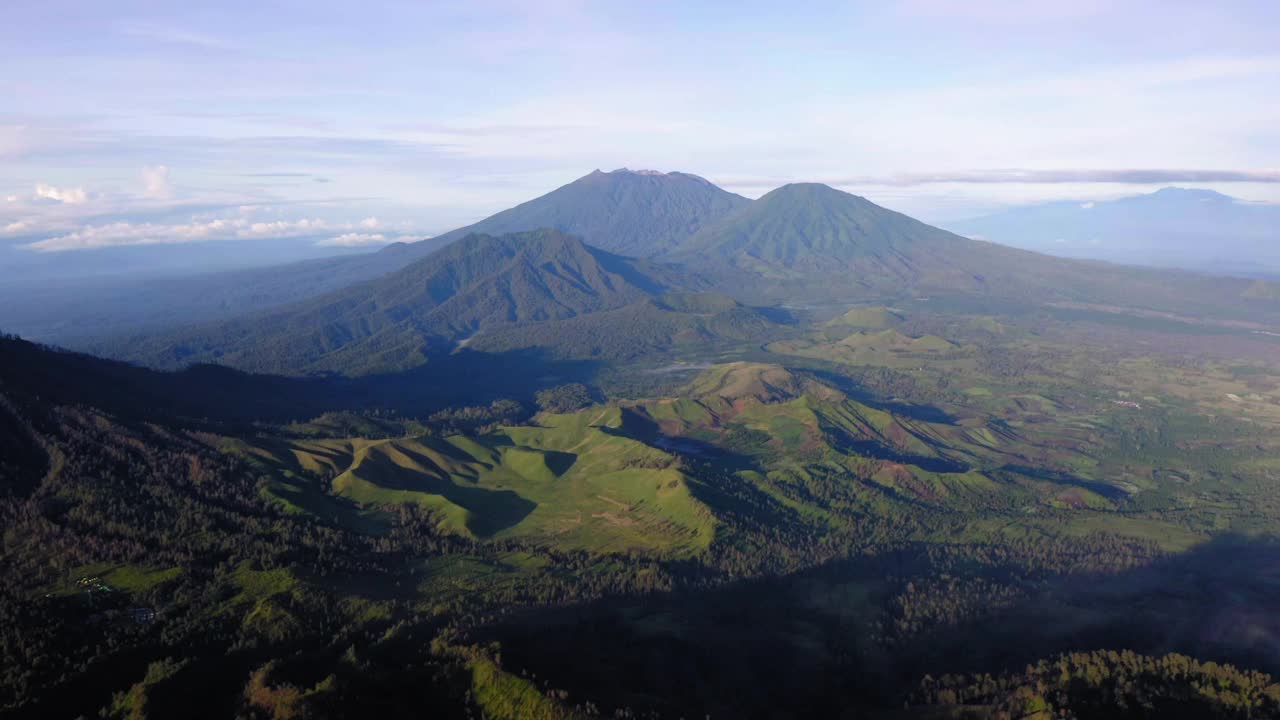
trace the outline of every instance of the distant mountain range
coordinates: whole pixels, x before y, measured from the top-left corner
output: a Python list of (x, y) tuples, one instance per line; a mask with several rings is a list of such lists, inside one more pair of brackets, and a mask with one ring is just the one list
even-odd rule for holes
[[(540, 348), (561, 356), (623, 358), (711, 339), (732, 340), (771, 337), (783, 331), (766, 313), (739, 303), (761, 304), (909, 300), (932, 295), (945, 302), (978, 300), (1020, 304), (1068, 303), (1164, 313), (1241, 317), (1260, 308), (1275, 310), (1280, 290), (1265, 282), (1064, 259), (962, 237), (821, 184), (794, 184), (779, 188), (752, 202), (731, 200), (704, 181), (681, 174), (654, 175), (622, 171), (592, 174), (559, 190), (471, 227), (514, 227), (522, 215), (537, 223), (553, 214), (562, 228), (611, 227), (610, 212), (623, 206), (629, 218), (625, 246), (646, 248), (650, 259), (628, 257), (604, 250), (554, 227), (493, 235), (473, 232), (417, 259), (430, 244), (395, 246), (371, 257), (397, 253), (400, 269), (312, 298), (230, 320), (118, 340), (96, 348), (113, 356), (160, 367), (215, 362), (250, 371), (289, 374), (331, 372), (355, 375), (407, 370), (466, 346), (488, 351)], [(709, 219), (706, 202), (683, 202), (672, 212), (672, 197), (688, 199), (693, 191), (717, 208), (718, 219)], [(653, 203), (655, 228), (646, 228), (645, 203)], [(697, 232), (673, 234), (677, 214), (686, 230), (701, 224)], [(618, 191), (629, 200), (619, 206)]]
[(1150, 194), (1098, 202), (1056, 202), (1012, 209), (984, 217), (947, 223), (949, 228), (963, 235), (1060, 256), (1095, 259), (1121, 263), (1178, 268), (1227, 274), (1280, 275), (1280, 205), (1250, 204), (1213, 191), (1169, 187)]
[(0, 287), (0, 329), (42, 341), (89, 348), (102, 339), (141, 332), (152, 333), (183, 325), (227, 319), (297, 302), (397, 271), (470, 234), (498, 235), (549, 228), (579, 237), (588, 244), (613, 253), (648, 258), (674, 249), (706, 225), (750, 204), (751, 200), (728, 192), (699, 177), (679, 172), (663, 173), (622, 169), (611, 172), (595, 171), (556, 190), (468, 226), (423, 241), (393, 244), (375, 252), (286, 264), (265, 268), (153, 279), (146, 282), (102, 280), (59, 285), (47, 291), (26, 287), (7, 292)]
[(694, 235), (679, 249), (663, 257), (717, 278), (718, 286), (738, 298), (758, 302), (811, 302), (964, 295), (1034, 303), (1063, 302), (1118, 305), (1197, 313), (1230, 312), (1243, 301), (1268, 298), (1275, 288), (1253, 282), (1065, 259), (962, 237), (877, 205), (860, 197), (820, 184), (792, 184), (777, 189)]

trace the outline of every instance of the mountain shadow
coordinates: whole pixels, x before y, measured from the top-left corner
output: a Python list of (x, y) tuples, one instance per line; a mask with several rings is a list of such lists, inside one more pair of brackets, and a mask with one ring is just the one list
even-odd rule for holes
[[(13, 337), (1, 337), (0, 342), (0, 433), (4, 428), (4, 409), (25, 408), (52, 405), (92, 406), (118, 416), (153, 422), (168, 420), (227, 423), (284, 422), (309, 419), (330, 411), (385, 411), (410, 417), (423, 416), (450, 406), (483, 404), (502, 398), (518, 400), (531, 407), (537, 390), (569, 382), (591, 380), (600, 367), (593, 361), (555, 359), (537, 348), (490, 353), (467, 350), (439, 358), (425, 366), (404, 371), (349, 378), (330, 374), (301, 378), (246, 373), (217, 365), (198, 365), (174, 372), (160, 371), (102, 358), (45, 347)], [(3, 433), (4, 442), (20, 448), (21, 434)], [(5, 456), (16, 462), (25, 456), (17, 452)]]

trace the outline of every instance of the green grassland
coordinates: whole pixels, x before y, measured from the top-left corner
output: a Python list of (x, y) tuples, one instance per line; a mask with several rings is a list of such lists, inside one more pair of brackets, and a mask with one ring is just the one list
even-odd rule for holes
[[(911, 337), (891, 328), (877, 331), (854, 331), (832, 342), (820, 335), (809, 339), (776, 341), (767, 347), (770, 351), (782, 354), (804, 356), (843, 364), (880, 365), (905, 368), (918, 367), (922, 360), (951, 360), (950, 365), (963, 366), (955, 360), (964, 360), (964, 350), (944, 338), (933, 335)], [(823, 335), (831, 332), (831, 328), (825, 328)]]
[[(267, 464), (281, 476), (268, 490), (292, 511), (309, 512), (347, 522), (377, 522), (379, 514), (399, 504), (412, 503), (428, 511), (441, 529), (480, 539), (518, 538), (598, 551), (646, 550), (661, 553), (688, 553), (707, 547), (715, 535), (713, 515), (695, 498), (675, 456), (624, 435), (621, 410), (615, 406), (562, 415), (539, 415), (535, 425), (505, 428), (480, 437), (411, 437), (380, 440), (352, 439), (261, 440), (232, 447)], [(343, 500), (349, 504), (332, 515)]]
[[(366, 532), (386, 531), (395, 507), (408, 502), (426, 511), (440, 530), (479, 540), (519, 539), (557, 548), (683, 556), (708, 551), (727, 521), (716, 492), (753, 493), (814, 527), (852, 527), (864, 516), (892, 517), (921, 508), (1007, 518), (991, 526), (1024, 525), (1068, 537), (1086, 531), (1107, 531), (1179, 547), (1216, 529), (1249, 527), (1236, 497), (1220, 482), (1227, 465), (1261, 484), (1271, 466), (1209, 450), (1241, 425), (1198, 413), (1218, 408), (1193, 399), (1247, 391), (1232, 369), (1210, 368), (1197, 379), (1202, 391), (1168, 392), (1139, 380), (1153, 375), (1151, 360), (1136, 358), (1113, 364), (1109, 383), (1132, 382), (1133, 392), (1079, 387), (1068, 373), (1053, 383), (981, 371), (967, 371), (969, 386), (943, 395), (936, 418), (907, 407), (856, 399), (815, 373), (759, 362), (728, 362), (700, 371), (669, 397), (614, 401), (571, 413), (539, 415), (526, 425), (502, 427), (486, 434), (373, 438), (270, 436), (225, 442), (226, 449), (259, 463), (271, 476), (262, 491), (287, 510)], [(952, 373), (963, 344), (925, 333), (915, 339), (888, 329), (866, 337), (889, 339), (892, 348), (866, 350), (864, 367), (927, 364), (931, 373)], [(832, 342), (813, 341), (811, 356), (849, 352), (848, 337)], [(731, 475), (733, 487), (715, 489), (705, 480), (709, 469)], [(1121, 404), (1127, 397), (1141, 397), (1142, 408)], [(1254, 375), (1245, 373), (1255, 391), (1262, 386)]]
[[(1272, 348), (1239, 329), (1228, 341), (1225, 328), (1186, 325), (1171, 333), (1164, 319), (1097, 312), (1087, 325), (1048, 317), (1022, 318), (1015, 314), (1002, 316), (998, 334), (990, 329), (991, 315), (945, 316), (919, 309), (902, 312), (895, 334), (857, 332), (838, 339), (816, 332), (806, 339), (771, 343), (769, 347), (784, 365), (819, 359), (837, 374), (903, 380), (903, 385), (885, 388), (956, 414), (996, 419), (1027, 437), (1070, 448), (1087, 448), (1089, 457), (1062, 458), (1072, 472), (1090, 474), (1089, 480), (1131, 482), (1117, 477), (1127, 471), (1149, 478), (1163, 470), (1190, 470), (1216, 463), (1220, 474), (1230, 471), (1210, 449), (1230, 445), (1257, 451), (1276, 448), (1275, 430), (1280, 427), (1280, 388), (1275, 381)], [(1225, 340), (1206, 347), (1199, 334), (1212, 331)], [(1156, 442), (1135, 440), (1136, 431), (1159, 437)], [(953, 346), (944, 351), (930, 339), (937, 337)], [(1183, 345), (1193, 344), (1201, 355), (1188, 354)], [(1142, 463), (1131, 455), (1142, 446)], [(1162, 458), (1152, 457), (1158, 445)], [(1157, 460), (1171, 463), (1161, 469)], [(886, 342), (870, 341), (882, 335)]]
[(135, 565), (111, 563), (93, 563), (72, 568), (66, 572), (64, 579), (42, 590), (41, 594), (50, 593), (60, 596), (69, 596), (83, 594), (91, 588), (100, 588), (127, 593), (143, 592), (181, 576), (181, 567), (157, 568)]

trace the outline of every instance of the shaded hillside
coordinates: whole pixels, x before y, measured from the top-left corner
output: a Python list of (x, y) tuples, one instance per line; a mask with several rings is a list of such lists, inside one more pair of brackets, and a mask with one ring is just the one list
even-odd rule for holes
[(724, 190), (697, 176), (678, 172), (663, 173), (622, 169), (611, 172), (595, 171), (547, 194), (498, 213), (477, 223), (407, 247), (414, 253), (418, 247), (440, 247), (475, 232), (494, 235), (549, 228), (580, 237), (588, 244), (619, 254), (640, 257), (653, 256), (672, 249), (705, 226), (749, 204), (750, 200)]
[(138, 277), (72, 280), (58, 283), (48, 282), (38, 287), (18, 286), (0, 290), (0, 327), (34, 340), (83, 349), (106, 338), (146, 331), (154, 332), (190, 324), (223, 320), (297, 302), (394, 272), (424, 255), (414, 244), (397, 243), (380, 251), (290, 263), (258, 268), (149, 278), (144, 282)]
[(391, 275), (274, 312), (170, 334), (150, 337), (135, 345), (120, 345), (115, 351), (124, 357), (163, 367), (213, 361), (245, 369), (292, 374), (319, 371), (335, 371), (353, 374), (403, 369), (422, 364), (431, 353), (447, 351), (476, 332), (498, 326), (560, 319), (618, 307), (664, 290), (681, 276), (666, 268), (606, 253), (553, 230), (498, 236), (473, 235)]
[(241, 420), (300, 417), (316, 414), (339, 402), (332, 392), (322, 390), (320, 382), (249, 374), (213, 365), (197, 365), (178, 372), (161, 372), (88, 355), (45, 347), (13, 337), (0, 337), (0, 394), (9, 400), (0, 399), (0, 432), (15, 443), (23, 434), (6, 432), (6, 407), (9, 417), (19, 412), (18, 406), (49, 405), (91, 406), (123, 417), (160, 421), (181, 417)]

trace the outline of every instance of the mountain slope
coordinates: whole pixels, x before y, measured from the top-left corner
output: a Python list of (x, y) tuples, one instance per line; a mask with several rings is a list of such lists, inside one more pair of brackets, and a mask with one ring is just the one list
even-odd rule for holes
[(948, 224), (959, 233), (1050, 254), (1156, 266), (1233, 273), (1280, 273), (1280, 206), (1248, 204), (1213, 191), (1170, 187), (1148, 194), (1102, 202), (1055, 202), (1013, 209), (987, 216)]
[(196, 323), (212, 322), (286, 306), (392, 273), (472, 234), (498, 235), (549, 228), (580, 237), (592, 246), (627, 256), (650, 257), (673, 247), (709, 223), (748, 204), (749, 200), (721, 189), (700, 177), (680, 172), (662, 173), (622, 170), (611, 172), (595, 171), (549, 193), (462, 228), (417, 242), (395, 243), (378, 251), (243, 270), (157, 278), (147, 283), (101, 280), (64, 283), (52, 291), (26, 286), (0, 290), (0, 323), (0, 327), (42, 341), (87, 348), (107, 337), (166, 330)]
[(663, 267), (606, 253), (553, 230), (500, 236), (473, 235), (388, 276), (269, 313), (153, 337), (120, 349), (126, 358), (164, 367), (212, 360), (239, 368), (286, 373), (337, 371), (356, 374), (409, 368), (423, 363), (431, 352), (446, 350), (479, 330), (502, 325), (560, 319), (617, 307), (665, 290), (677, 276)]
[(956, 236), (876, 205), (862, 198), (816, 183), (797, 183), (783, 186), (764, 195), (749, 206), (700, 232), (683, 246), (684, 252), (725, 259), (739, 265), (752, 266), (757, 262), (781, 268), (803, 271), (828, 269), (832, 260), (848, 267), (870, 263), (892, 273), (905, 268), (903, 255), (925, 242), (940, 246), (958, 244)]
[(759, 297), (794, 302), (799, 300), (907, 297), (924, 294), (984, 296), (1022, 302), (1068, 302), (1122, 305), (1167, 311), (1221, 312), (1238, 316), (1259, 309), (1273, 314), (1277, 308), (1252, 281), (1136, 268), (1058, 258), (959, 236), (876, 205), (865, 199), (819, 184), (791, 184), (772, 191), (743, 209), (702, 230), (669, 257), (719, 275), (722, 286), (741, 289), (740, 297)]
[(717, 268), (739, 285), (743, 274), (779, 284), (771, 295), (787, 299), (816, 290), (872, 295), (909, 292), (914, 288), (943, 288), (962, 292), (985, 291), (991, 284), (989, 273), (1034, 256), (962, 238), (861, 198), (821, 184), (805, 183), (782, 186), (694, 236), (671, 257), (707, 269)]
[(698, 176), (677, 172), (664, 173), (622, 169), (611, 172), (595, 171), (547, 194), (496, 214), (479, 222), (421, 243), (422, 247), (440, 247), (472, 233), (499, 234), (549, 228), (580, 237), (588, 244), (614, 253), (639, 257), (653, 256), (671, 249), (707, 225), (749, 204), (750, 200), (723, 190)]
[(467, 344), (469, 348), (481, 351), (496, 352), (528, 348), (547, 349), (553, 356), (571, 358), (633, 359), (647, 354), (681, 350), (710, 350), (713, 346), (747, 341), (762, 342), (783, 335), (788, 329), (757, 310), (718, 293), (672, 293), (638, 301), (617, 309), (549, 322), (501, 328), (478, 336)]

